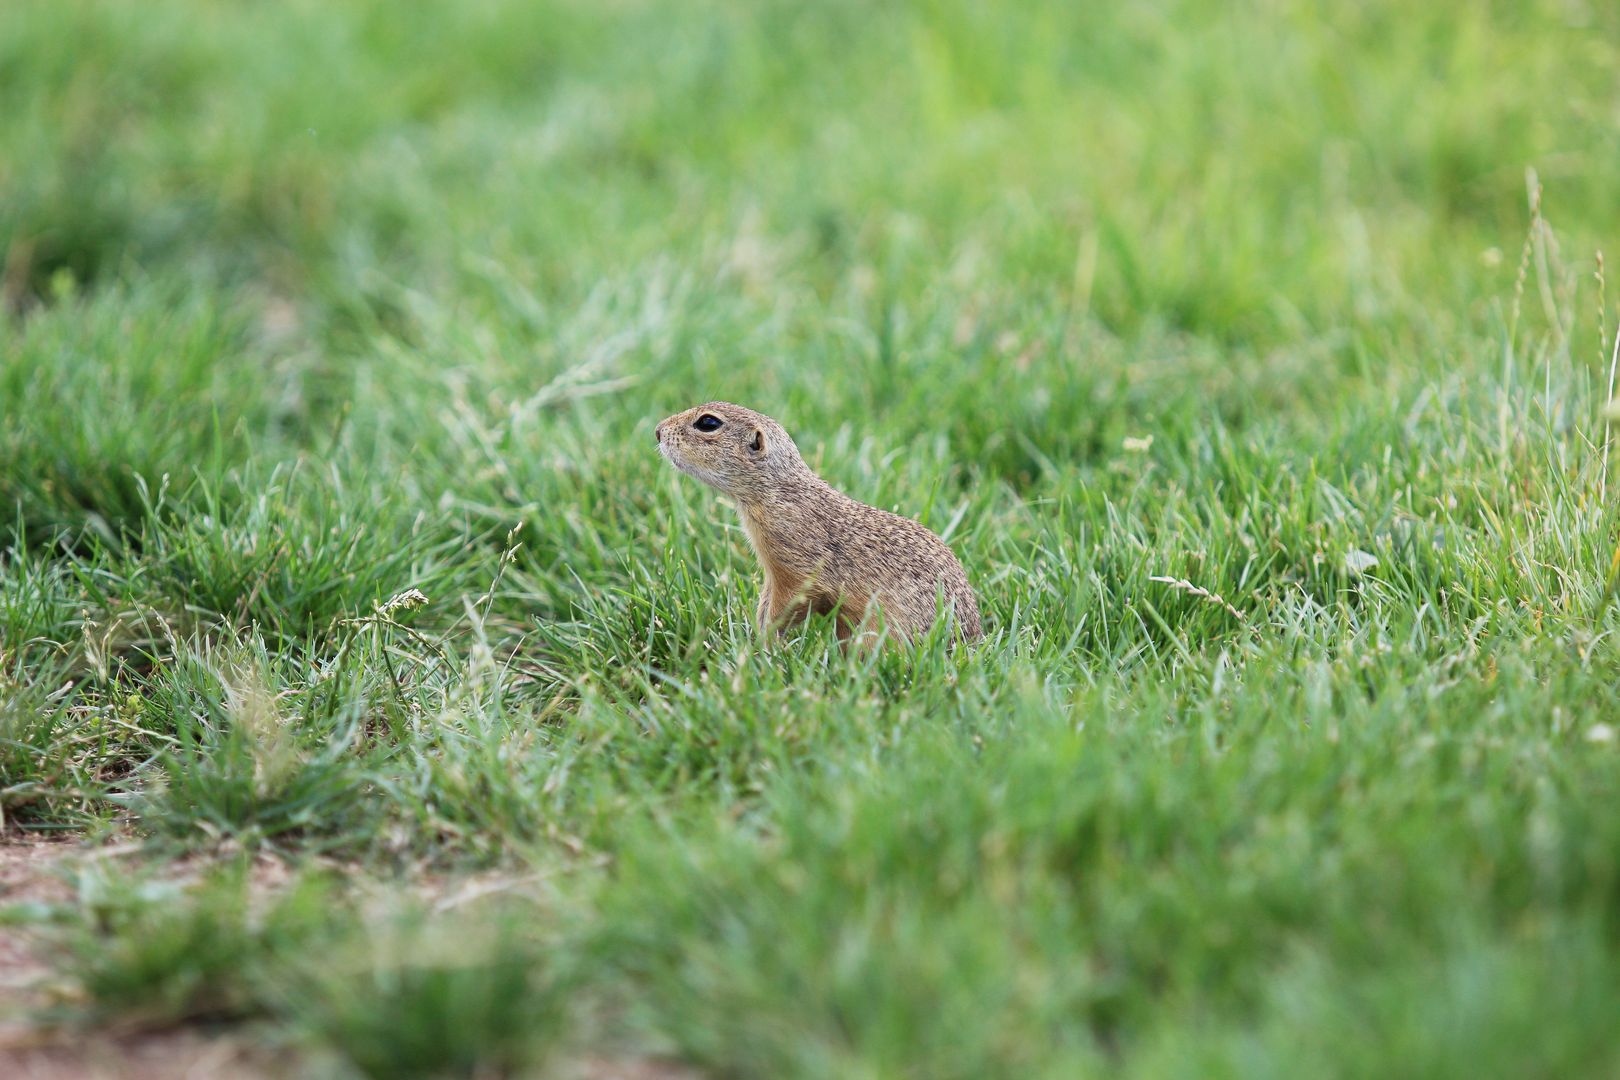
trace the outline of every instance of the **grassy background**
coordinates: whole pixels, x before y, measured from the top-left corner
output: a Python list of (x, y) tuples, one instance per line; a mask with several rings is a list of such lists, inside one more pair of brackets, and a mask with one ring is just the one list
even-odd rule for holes
[[(142, 873), (82, 877), (76, 904), (10, 911), (55, 944), (70, 1023), (226, 1025), (341, 1076), (556, 1069), (581, 1055), (660, 1055), (718, 1076), (1594, 1075), (1620, 1069), (1611, 1021), (1620, 1005), (1620, 663), (1607, 596), (1616, 525), (1602, 445), (1613, 327), (1592, 256), (1613, 234), (1620, 147), (1620, 9), (1599, 2), (883, 3), (454, 3), (22, 2), (0, 11), (0, 807), (7, 828), (147, 837)], [(946, 532), (979, 589), (990, 640), (844, 659), (826, 626), (766, 647), (750, 634), (755, 569), (729, 509), (651, 452), (656, 419), (714, 396), (778, 415), (831, 482)], [(253, 869), (268, 853), (290, 867), (273, 889)]]

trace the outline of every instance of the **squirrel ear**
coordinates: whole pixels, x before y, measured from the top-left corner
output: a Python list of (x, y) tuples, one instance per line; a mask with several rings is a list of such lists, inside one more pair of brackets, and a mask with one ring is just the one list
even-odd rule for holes
[(752, 439), (750, 443), (750, 449), (757, 455), (763, 455), (766, 449), (766, 442), (764, 433), (762, 428), (756, 427), (753, 433)]

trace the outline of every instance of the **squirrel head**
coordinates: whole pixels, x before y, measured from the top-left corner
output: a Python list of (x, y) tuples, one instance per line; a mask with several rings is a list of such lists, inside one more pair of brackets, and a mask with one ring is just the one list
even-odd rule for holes
[(712, 402), (675, 414), (658, 423), (655, 432), (660, 452), (677, 468), (742, 503), (766, 502), (784, 483), (809, 471), (792, 439), (776, 420), (747, 408), (724, 402)]

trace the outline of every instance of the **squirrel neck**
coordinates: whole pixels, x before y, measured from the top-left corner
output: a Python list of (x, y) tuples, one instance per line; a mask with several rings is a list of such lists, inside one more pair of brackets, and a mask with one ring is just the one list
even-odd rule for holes
[(801, 463), (798, 468), (779, 478), (766, 489), (734, 497), (751, 543), (762, 564), (802, 573), (810, 571), (810, 563), (803, 567), (782, 565), (799, 563), (802, 557), (817, 563), (816, 553), (824, 546), (830, 524), (840, 519), (840, 509), (851, 501)]
[(756, 491), (733, 493), (732, 497), (744, 516), (768, 522), (789, 518), (843, 501), (847, 498), (827, 483), (801, 462), (798, 467), (776, 478)]

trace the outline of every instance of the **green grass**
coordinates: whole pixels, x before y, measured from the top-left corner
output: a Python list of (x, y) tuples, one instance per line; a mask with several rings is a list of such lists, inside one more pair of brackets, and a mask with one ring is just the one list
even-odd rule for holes
[[(1593, 273), (1614, 228), (1620, 10), (1598, 3), (842, 3), (193, 3), (19, 2), (0, 7), (0, 802), (6, 829), (141, 837), (138, 874), (81, 879), (77, 902), (7, 914), (41, 934), (68, 994), (41, 1023), (228, 1030), (338, 1076), (541, 1074), (585, 1058), (665, 1057), (718, 1077), (1606, 1075), (1620, 1069), (1611, 1024), (1620, 1002), (1620, 617), (1613, 603), (1620, 468), (1603, 450), (1615, 313)], [(980, 593), (988, 640), (845, 657), (827, 624), (773, 644), (751, 633), (756, 570), (729, 509), (652, 452), (656, 419), (714, 397), (777, 415), (830, 482), (947, 533)]]

